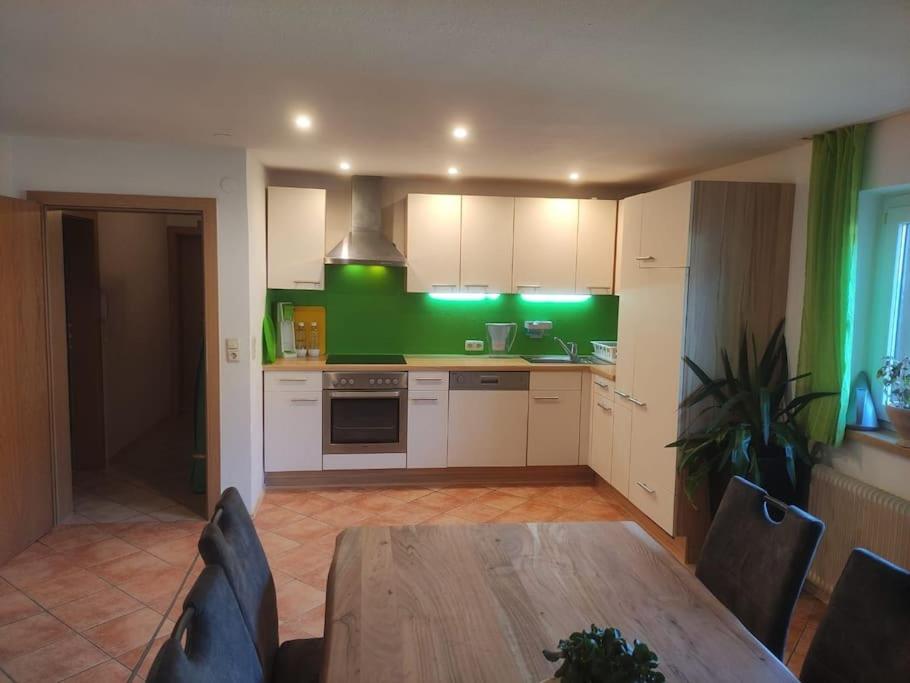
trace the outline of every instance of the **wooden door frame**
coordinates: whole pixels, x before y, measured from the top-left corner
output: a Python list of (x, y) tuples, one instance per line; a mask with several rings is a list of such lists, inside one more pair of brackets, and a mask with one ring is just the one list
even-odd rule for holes
[[(199, 215), (202, 221), (205, 328), (206, 413), (206, 505), (208, 513), (212, 514), (221, 491), (219, 360), (220, 355), (218, 303), (217, 224), (216, 200), (212, 198), (158, 196), (40, 191), (28, 191), (26, 196), (40, 205), (42, 220), (42, 230), (46, 232), (46, 215), (49, 210), (63, 210), (119, 212), (143, 212)], [(68, 415), (52, 409), (52, 442), (55, 465), (55, 515), (58, 522), (70, 512), (60, 507), (69, 497), (69, 492), (61, 494), (61, 490), (72, 487), (71, 474), (68, 481), (63, 480), (70, 467), (60, 467), (62, 459), (69, 457), (69, 448), (57, 438), (61, 424), (66, 424), (68, 432)], [(51, 381), (51, 406), (55, 403), (59, 382)], [(46, 251), (46, 278), (49, 278), (50, 265)], [(49, 285), (46, 289), (50, 297)], [(58, 481), (58, 469), (61, 474)]]

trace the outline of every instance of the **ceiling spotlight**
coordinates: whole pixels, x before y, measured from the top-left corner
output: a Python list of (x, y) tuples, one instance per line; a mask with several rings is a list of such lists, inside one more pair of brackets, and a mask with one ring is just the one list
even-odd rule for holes
[(576, 171), (573, 171), (569, 173), (569, 180), (575, 182), (573, 181), (578, 181), (580, 178), (580, 173)]
[(309, 130), (312, 126), (312, 120), (310, 116), (303, 114), (296, 116), (294, 123), (298, 129)]
[(464, 139), (468, 137), (468, 129), (462, 126), (456, 126), (452, 132), (453, 137), (457, 139)]
[(341, 160), (339, 164), (339, 168), (343, 171), (347, 171), (351, 170), (351, 163), (345, 160)]
[(460, 171), (459, 170), (456, 166), (451, 166), (447, 169), (447, 173), (452, 176), (458, 175)]

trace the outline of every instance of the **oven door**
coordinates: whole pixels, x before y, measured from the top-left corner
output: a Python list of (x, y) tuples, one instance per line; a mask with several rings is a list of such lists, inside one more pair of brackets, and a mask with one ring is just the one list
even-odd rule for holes
[(388, 391), (345, 391), (325, 390), (323, 405), (323, 454), (392, 453), (406, 453), (407, 427), (407, 389)]

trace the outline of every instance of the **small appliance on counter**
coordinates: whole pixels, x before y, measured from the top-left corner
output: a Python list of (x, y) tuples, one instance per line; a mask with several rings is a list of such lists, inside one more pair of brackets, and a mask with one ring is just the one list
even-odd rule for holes
[(278, 302), (276, 305), (276, 319), (279, 335), (279, 345), (280, 353), (283, 358), (295, 358), (298, 356), (295, 341), (294, 318), (294, 305), (290, 302)]
[(488, 336), (490, 356), (505, 356), (509, 354), (517, 336), (517, 323), (486, 323), (486, 327)]

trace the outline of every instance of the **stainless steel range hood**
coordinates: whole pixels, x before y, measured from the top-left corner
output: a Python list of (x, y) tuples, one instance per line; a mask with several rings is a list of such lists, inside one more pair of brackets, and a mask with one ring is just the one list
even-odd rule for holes
[(353, 176), (352, 181), (352, 230), (341, 242), (331, 249), (325, 259), (325, 264), (347, 264), (380, 265), (398, 267), (406, 267), (406, 260), (391, 241), (382, 234), (380, 190), (381, 178), (366, 176)]

